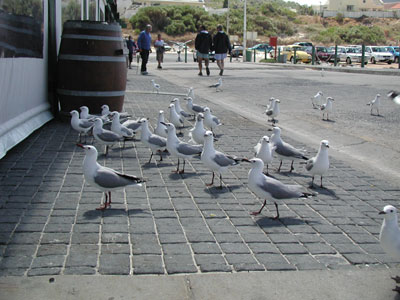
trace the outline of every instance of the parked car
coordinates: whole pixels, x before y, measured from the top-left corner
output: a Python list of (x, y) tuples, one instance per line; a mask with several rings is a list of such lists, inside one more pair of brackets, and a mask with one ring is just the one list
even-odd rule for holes
[(261, 51), (263, 52), (266, 51), (268, 52), (274, 48), (268, 44), (257, 44), (252, 47), (248, 48), (248, 50), (252, 50)]
[[(347, 64), (351, 64), (355, 62), (361, 63), (362, 59), (362, 49), (359, 47), (344, 47), (340, 46), (342, 47), (338, 47), (338, 51), (337, 55), (338, 55), (340, 61), (346, 62)], [(367, 64), (370, 59), (370, 57), (369, 53), (365, 51), (364, 60), (364, 64)]]
[(385, 47), (387, 51), (393, 54), (394, 58), (394, 62), (397, 63), (399, 62), (399, 46), (387, 46)]
[[(209, 54), (209, 60), (213, 62), (215, 62), (215, 51), (210, 51)], [(197, 62), (197, 51), (195, 50), (193, 50), (193, 61), (196, 62)]]
[(394, 60), (394, 55), (386, 50), (386, 47), (380, 46), (366, 46), (365, 48), (365, 52), (370, 54), (370, 59), (371, 63), (376, 64), (376, 62), (386, 62), (390, 65)]
[(313, 44), (310, 42), (297, 42), (293, 44), (296, 45), (309, 47), (310, 45), (312, 48)]
[[(283, 46), (282, 49), (281, 54), (287, 55), (287, 60), (291, 62), (292, 63), (296, 63), (300, 61), (306, 63), (312, 62), (311, 61), (311, 55), (304, 51), (302, 46), (298, 45), (290, 45), (288, 46)], [(294, 53), (296, 49), (296, 62), (294, 62)]]
[(244, 47), (241, 45), (234, 45), (231, 51), (231, 55), (232, 57), (236, 57), (243, 56), (243, 51)]
[[(324, 46), (316, 46), (315, 48), (316, 60), (325, 61), (329, 61), (331, 58), (333, 54), (334, 57), (334, 51), (333, 53), (329, 51), (328, 52), (328, 48)], [(312, 46), (307, 46), (303, 48), (308, 54), (312, 55)]]
[(172, 50), (171, 46), (170, 46), (166, 43), (164, 43), (164, 48), (166, 52), (171, 51)]

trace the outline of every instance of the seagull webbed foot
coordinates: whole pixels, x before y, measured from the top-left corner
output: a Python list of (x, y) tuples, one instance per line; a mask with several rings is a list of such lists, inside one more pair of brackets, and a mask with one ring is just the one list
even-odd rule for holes
[(95, 209), (97, 210), (105, 210), (107, 208), (107, 204), (103, 204), (99, 207)]
[(260, 212), (258, 211), (254, 212), (249, 213), (254, 216), (256, 216), (260, 214)]
[(396, 283), (400, 283), (400, 277), (398, 276), (394, 277), (391, 277), (391, 279), (393, 279)]
[(393, 289), (391, 290), (394, 291), (398, 291), (396, 292), (400, 293), (400, 287), (398, 286), (397, 286)]

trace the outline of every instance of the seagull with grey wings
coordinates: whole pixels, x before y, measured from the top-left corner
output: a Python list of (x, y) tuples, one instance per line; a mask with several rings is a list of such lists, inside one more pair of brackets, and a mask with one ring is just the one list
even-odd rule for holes
[(273, 124), (277, 123), (275, 118), (279, 115), (280, 111), (280, 107), (279, 106), (280, 100), (278, 99), (273, 99), (270, 105), (270, 106), (265, 112), (268, 117), (269, 120), (270, 118)]
[(284, 159), (292, 160), (291, 167), (289, 172), (293, 172), (294, 168), (293, 166), (294, 160), (308, 160), (308, 159), (304, 154), (302, 150), (296, 148), (288, 143), (283, 141), (281, 137), (281, 130), (278, 126), (273, 128), (273, 133), (271, 136), (270, 141), (273, 147), (275, 147), (275, 152), (281, 160), (279, 167), (277, 171), (280, 172), (283, 160)]
[(98, 153), (96, 148), (93, 146), (78, 144), (77, 145), (85, 150), (85, 157), (83, 163), (83, 171), (86, 182), (100, 190), (105, 193), (105, 202), (97, 210), (103, 210), (111, 206), (112, 201), (111, 198), (111, 191), (127, 187), (128, 186), (140, 186), (146, 181), (142, 178), (131, 175), (125, 174), (109, 168), (100, 165), (97, 161)]
[(221, 125), (222, 125), (221, 121), (215, 116), (211, 113), (210, 108), (206, 107), (204, 109), (204, 125), (208, 128), (214, 133), (215, 128)]
[(322, 140), (320, 143), (320, 147), (318, 152), (316, 156), (312, 158), (307, 161), (305, 167), (308, 172), (312, 174), (312, 181), (310, 185), (310, 188), (312, 188), (314, 183), (314, 179), (315, 175), (319, 175), (321, 179), (321, 182), (320, 187), (323, 188), (322, 179), (324, 174), (328, 171), (329, 167), (329, 155), (328, 157), (329, 142), (326, 140)]
[(164, 111), (162, 110), (160, 110), (159, 113), (157, 121), (156, 129), (155, 127), (154, 132), (155, 134), (160, 136), (166, 138), (168, 134), (166, 126), (161, 123), (165, 123)]
[(244, 159), (242, 160), (251, 163), (252, 167), (248, 174), (248, 185), (251, 191), (258, 197), (264, 200), (263, 204), (259, 211), (253, 212), (250, 214), (255, 215), (260, 214), (266, 204), (268, 198), (273, 199), (276, 210), (276, 216), (272, 219), (278, 219), (280, 215), (279, 214), (278, 204), (277, 204), (276, 200), (290, 199), (295, 198), (306, 198), (315, 194), (307, 192), (303, 192), (304, 188), (299, 185), (291, 185), (285, 184), (274, 178), (267, 176), (263, 173), (264, 164), (262, 160), (258, 158), (251, 159)]
[(153, 88), (153, 93), (156, 92), (157, 92), (158, 95), (160, 89), (160, 85), (156, 83), (155, 83), (154, 79), (151, 80)]
[(222, 81), (222, 77), (220, 77), (217, 83), (213, 84), (208, 87), (212, 88), (210, 87), (214, 87), (216, 88), (216, 92), (221, 91), (222, 91), (222, 86), (223, 82)]
[(204, 117), (203, 113), (199, 113), (196, 117), (196, 121), (192, 129), (190, 129), (188, 134), (190, 138), (189, 142), (193, 142), (195, 144), (204, 144), (204, 134), (206, 133), (206, 129), (204, 127), (203, 121)]
[(387, 97), (391, 99), (394, 103), (400, 105), (400, 93), (396, 91), (393, 90), (391, 91), (387, 94)]
[(105, 145), (105, 155), (109, 154), (108, 153), (109, 147), (111, 147), (115, 144), (125, 140), (125, 138), (118, 134), (110, 130), (104, 129), (103, 127), (103, 123), (102, 119), (98, 118), (96, 118), (94, 122), (93, 135), (96, 141), (103, 145)]
[[(177, 138), (176, 134), (176, 130), (175, 126), (171, 123), (163, 123), (167, 128), (168, 132), (167, 143), (166, 147), (169, 153), (174, 156), (178, 158), (176, 173), (183, 174), (185, 167), (185, 159), (192, 159), (196, 155), (200, 155), (203, 149), (203, 145), (193, 145), (182, 141)], [(183, 165), (182, 170), (179, 170), (180, 164), (180, 158), (184, 159), (183, 160)]]
[(219, 151), (215, 150), (214, 145), (214, 139), (212, 131), (207, 131), (204, 135), (204, 146), (203, 150), (201, 154), (201, 160), (208, 168), (212, 170), (212, 178), (211, 183), (207, 184), (207, 186), (212, 186), (214, 183), (215, 172), (220, 173), (220, 184), (219, 188), (222, 189), (222, 173), (227, 171), (228, 167), (233, 166), (239, 164), (241, 159), (231, 155), (227, 155)]
[(140, 121), (141, 125), (141, 140), (145, 146), (149, 147), (151, 150), (151, 155), (149, 160), (148, 163), (150, 163), (153, 156), (154, 152), (158, 152), (160, 156), (160, 161), (162, 161), (163, 160), (161, 152), (163, 150), (165, 150), (167, 141), (166, 138), (163, 137), (156, 134), (151, 133), (151, 132), (148, 126), (148, 120), (144, 118), (143, 117)]
[(269, 175), (268, 170), (268, 164), (272, 163), (273, 159), (273, 155), (276, 148), (276, 146), (272, 146), (270, 145), (270, 141), (268, 136), (263, 136), (254, 148), (256, 158), (260, 158), (267, 166), (267, 170), (266, 175)]
[(320, 110), (323, 112), (322, 117), (323, 121), (324, 119), (325, 113), (326, 115), (326, 120), (329, 121), (329, 113), (332, 113), (333, 109), (333, 103), (334, 99), (331, 97), (327, 97), (326, 99), (326, 103), (321, 105)]
[(175, 106), (175, 109), (178, 115), (184, 118), (189, 118), (191, 115), (183, 110), (180, 105), (180, 101), (179, 98), (174, 98), (172, 101), (172, 102)]
[(174, 103), (171, 103), (169, 106), (170, 113), (169, 116), (169, 120), (175, 127), (180, 129), (179, 135), (180, 134), (182, 134), (182, 129), (184, 125), (184, 119), (176, 112)]
[(190, 97), (184, 99), (188, 101), (187, 102), (186, 106), (189, 112), (192, 112), (194, 115), (195, 118), (195, 115), (201, 112), (204, 112), (205, 106), (201, 106), (197, 104), (193, 103), (193, 99)]
[(318, 91), (316, 95), (312, 96), (311, 99), (312, 105), (314, 109), (318, 109), (322, 104), (322, 99), (323, 93), (322, 91)]
[(85, 140), (86, 142), (86, 137), (89, 132), (93, 127), (94, 126), (94, 122), (87, 119), (81, 119), (80, 120), (78, 111), (74, 110), (70, 112), (71, 118), (71, 127), (75, 130), (79, 132), (79, 142), (81, 142), (81, 137), (83, 133), (85, 136)]
[(381, 104), (380, 101), (380, 94), (377, 94), (373, 100), (368, 103), (367, 102), (367, 106), (370, 106), (370, 114), (373, 115), (373, 110), (376, 110), (378, 116), (380, 116), (379, 109)]

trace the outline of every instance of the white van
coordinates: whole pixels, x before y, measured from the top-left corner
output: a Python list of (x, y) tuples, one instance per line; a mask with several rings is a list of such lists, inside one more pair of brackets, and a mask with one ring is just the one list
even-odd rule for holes
[(365, 48), (365, 52), (370, 54), (370, 59), (371, 63), (376, 64), (376, 62), (386, 62), (390, 64), (395, 61), (394, 60), (394, 55), (386, 50), (386, 47), (380, 46), (366, 46)]

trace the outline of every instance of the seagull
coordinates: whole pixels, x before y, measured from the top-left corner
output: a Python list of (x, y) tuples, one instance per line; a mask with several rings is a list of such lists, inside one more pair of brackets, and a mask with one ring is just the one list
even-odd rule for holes
[(276, 146), (270, 146), (269, 137), (267, 136), (263, 136), (258, 143), (254, 148), (256, 158), (260, 158), (267, 166), (267, 170), (266, 175), (269, 175), (268, 170), (268, 164), (272, 163), (273, 159), (273, 154), (276, 148)]
[(178, 114), (179, 115), (185, 118), (187, 118), (191, 115), (186, 112), (182, 109), (180, 105), (180, 101), (179, 98), (174, 98), (172, 101), (172, 102), (175, 106), (175, 109)]
[[(193, 145), (179, 140), (176, 134), (176, 130), (175, 126), (171, 123), (162, 123), (167, 127), (168, 133), (167, 142), (166, 146), (169, 153), (174, 156), (178, 157), (178, 162), (177, 166), (176, 173), (183, 174), (185, 166), (185, 160), (192, 158), (195, 154), (200, 155), (203, 149), (203, 145)], [(182, 170), (179, 170), (180, 158), (184, 159), (183, 160), (183, 166)]]
[(155, 92), (156, 90), (157, 94), (159, 93), (160, 85), (156, 83), (155, 83), (154, 79), (151, 80), (153, 87), (153, 92)]
[[(111, 112), (108, 105), (105, 104), (101, 106), (102, 111), (101, 112), (102, 119), (105, 117), (103, 116), (108, 116), (112, 113)], [(132, 116), (129, 113), (125, 112), (119, 112), (120, 116), (120, 120), (123, 120), (128, 118)]]
[[(169, 121), (177, 128), (179, 127), (180, 129), (181, 130), (182, 126), (183, 128), (184, 123), (183, 118), (179, 115), (178, 114), (175, 109), (175, 106), (172, 102), (169, 106), (170, 113), (169, 117)], [(181, 134), (183, 133), (180, 131), (180, 135)]]
[(120, 117), (118, 112), (116, 111), (115, 111), (111, 113), (112, 118), (111, 131), (112, 131), (120, 135), (121, 137), (132, 138), (134, 134), (132, 130), (125, 126), (120, 123)]
[(195, 117), (196, 113), (204, 112), (204, 110), (205, 106), (201, 106), (193, 103), (193, 99), (191, 97), (187, 97), (189, 98), (186, 98), (187, 102), (187, 107), (188, 111), (193, 112)]
[[(257, 158), (249, 159), (243, 159), (243, 161), (250, 162), (252, 165), (252, 167), (248, 174), (248, 184), (250, 189), (261, 199), (265, 199), (263, 204), (259, 211), (250, 213), (253, 215), (259, 215), (266, 204), (266, 198), (270, 197), (276, 200), (295, 198), (307, 197), (313, 195), (302, 191), (303, 187), (299, 185), (288, 185), (281, 182), (271, 177), (269, 177), (263, 174), (264, 163), (261, 159)], [(276, 210), (276, 216), (272, 219), (279, 219), (279, 214), (278, 205), (276, 201), (274, 201), (275, 206)]]
[(320, 107), (322, 103), (322, 98), (323, 94), (322, 91), (318, 91), (317, 94), (312, 97), (311, 96), (311, 101), (314, 109), (316, 109)]
[[(395, 259), (400, 261), (400, 232), (398, 224), (398, 217), (397, 210), (394, 206), (390, 205), (386, 205), (383, 210), (378, 213), (384, 216), (383, 222), (380, 231), (379, 239), (381, 245), (385, 252)], [(400, 277), (396, 276), (391, 278), (397, 282), (395, 283), (400, 283)], [(395, 287), (394, 291), (400, 292), (400, 287)]]
[(394, 258), (400, 260), (400, 232), (398, 224), (398, 219), (397, 210), (394, 206), (388, 205), (383, 208), (383, 210), (378, 213), (384, 215), (384, 219), (381, 228), (379, 237), (381, 246), (385, 251), (387, 253)]
[(322, 140), (320, 143), (320, 147), (318, 152), (316, 156), (310, 159), (306, 162), (306, 167), (305, 165), (306, 170), (312, 174), (312, 181), (310, 185), (310, 188), (314, 187), (313, 186), (314, 180), (314, 176), (316, 175), (320, 175), (321, 177), (321, 183), (320, 187), (323, 188), (322, 179), (324, 174), (328, 171), (329, 167), (329, 158), (328, 154), (329, 142), (326, 140)]
[(139, 118), (136, 120), (128, 119), (122, 123), (122, 126), (124, 126), (131, 130), (135, 133), (139, 131), (140, 131), (141, 127), (140, 119)]
[(120, 141), (124, 141), (124, 138), (120, 135), (112, 131), (103, 128), (103, 122), (100, 118), (96, 118), (94, 122), (93, 135), (96, 140), (97, 141), (101, 144), (105, 145), (105, 155), (109, 154), (108, 153), (109, 146), (112, 146)]
[(163, 110), (160, 110), (159, 113), (156, 127), (154, 131), (155, 134), (160, 136), (166, 138), (168, 134), (166, 126), (161, 123), (165, 123), (164, 112)]
[(265, 112), (268, 117), (272, 119), (271, 120), (273, 124), (277, 122), (276, 121), (275, 118), (279, 115), (280, 111), (279, 105), (280, 101), (279, 99), (273, 99), (271, 103), (270, 108), (265, 111), (267, 112)]
[(158, 152), (160, 156), (160, 161), (164, 160), (162, 159), (161, 150), (163, 150), (166, 148), (166, 144), (167, 140), (163, 137), (156, 134), (152, 134), (148, 126), (148, 120), (144, 118), (143, 117), (140, 121), (141, 125), (141, 140), (146, 146), (150, 148), (152, 152), (149, 160), (148, 163), (150, 163), (154, 152)]
[(294, 170), (293, 164), (295, 159), (302, 160), (308, 160), (308, 158), (304, 155), (302, 151), (285, 142), (281, 139), (281, 129), (278, 127), (274, 127), (273, 130), (273, 134), (271, 135), (270, 142), (271, 142), (273, 147), (277, 147), (275, 149), (275, 153), (280, 157), (281, 161), (278, 170), (279, 173), (281, 168), (283, 159), (290, 159), (292, 160), (290, 172)]
[(392, 91), (394, 90), (390, 91), (387, 95), (387, 97), (388, 97), (394, 101), (394, 103), (400, 105), (400, 93), (396, 91)]
[(329, 119), (329, 113), (333, 112), (332, 111), (332, 102), (335, 100), (331, 97), (327, 97), (326, 100), (327, 101), (326, 103), (321, 105), (320, 109), (323, 113), (323, 119), (324, 121), (324, 116), (326, 112), (327, 118), (327, 122)]
[(218, 118), (216, 116), (212, 115), (210, 109), (207, 107), (205, 107), (204, 110), (204, 125), (207, 127), (214, 133), (214, 129), (218, 126), (222, 125), (222, 124)]
[(191, 129), (190, 130), (188, 134), (190, 138), (189, 142), (192, 142), (196, 144), (204, 144), (204, 135), (206, 132), (205, 127), (204, 129), (203, 121), (204, 117), (203, 113), (199, 113), (196, 117), (196, 121), (193, 128)]
[(201, 154), (201, 160), (208, 168), (212, 170), (212, 178), (211, 183), (207, 184), (207, 186), (212, 186), (214, 183), (214, 176), (215, 176), (214, 172), (218, 172), (220, 175), (220, 184), (219, 188), (222, 189), (222, 172), (225, 172), (229, 166), (233, 166), (239, 164), (240, 159), (236, 157), (231, 156), (215, 150), (213, 142), (213, 134), (211, 131), (207, 131), (204, 135), (204, 146), (203, 150)]
[(110, 206), (111, 206), (111, 191), (123, 188), (130, 185), (137, 186), (141, 186), (145, 180), (141, 178), (131, 175), (121, 173), (109, 168), (102, 166), (97, 162), (98, 152), (96, 148), (92, 146), (77, 144), (79, 147), (83, 148), (85, 152), (85, 156), (83, 164), (83, 171), (85, 179), (89, 184), (95, 187), (104, 192), (105, 196), (105, 202), (97, 210), (103, 210)]
[(90, 130), (91, 130), (94, 125), (93, 121), (90, 121), (86, 119), (81, 119), (80, 120), (78, 111), (74, 110), (73, 110), (70, 112), (71, 116), (71, 125), (73, 129), (79, 132), (79, 142), (81, 142), (81, 135), (84, 134), (85, 134), (85, 142), (86, 140), (86, 136)]
[(214, 87), (216, 88), (216, 92), (221, 91), (222, 91), (221, 86), (222, 88), (222, 77), (220, 77), (217, 83), (211, 85), (208, 87)]
[(192, 99), (196, 98), (194, 96), (194, 88), (192, 87), (191, 86), (188, 90), (188, 92), (187, 97), (191, 97)]
[(85, 119), (92, 120), (97, 117), (99, 117), (101, 116), (89, 114), (89, 108), (86, 106), (81, 106), (80, 109), (81, 110), (80, 115), (80, 119)]
[(381, 103), (380, 102), (380, 94), (377, 94), (373, 100), (366, 104), (369, 106), (370, 106), (370, 114), (373, 115), (373, 109), (375, 109), (377, 111), (377, 115), (380, 116), (379, 112), (379, 108)]
[(269, 102), (266, 107), (267, 107), (266, 110), (266, 111), (272, 108), (275, 98), (274, 97), (270, 97)]

